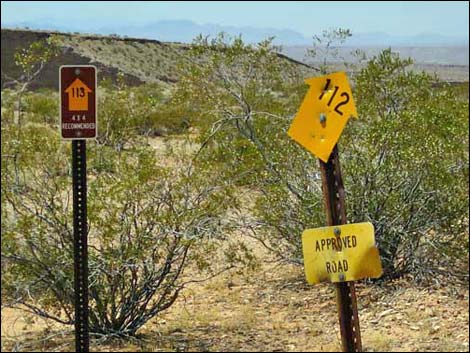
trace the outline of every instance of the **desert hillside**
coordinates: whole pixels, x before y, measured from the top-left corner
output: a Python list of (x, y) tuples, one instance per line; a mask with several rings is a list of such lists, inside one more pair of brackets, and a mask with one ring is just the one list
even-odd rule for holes
[[(43, 87), (52, 88), (58, 88), (58, 66), (63, 65), (77, 65), (92, 64), (98, 67), (99, 80), (106, 78), (115, 81), (118, 72), (122, 72), (128, 85), (133, 86), (145, 83), (173, 83), (177, 80), (176, 67), (185, 58), (189, 45), (180, 43), (164, 42), (154, 40), (120, 37), (61, 33), (57, 32), (1, 29), (1, 55), (2, 87), (9, 81), (7, 77), (16, 79), (21, 75), (20, 70), (15, 64), (13, 58), (15, 53), (20, 49), (28, 47), (33, 42), (55, 35), (62, 46), (62, 51), (60, 55), (49, 62), (45, 68), (31, 85), (31, 89)], [(301, 66), (308, 70), (308, 66), (279, 53), (280, 60)]]

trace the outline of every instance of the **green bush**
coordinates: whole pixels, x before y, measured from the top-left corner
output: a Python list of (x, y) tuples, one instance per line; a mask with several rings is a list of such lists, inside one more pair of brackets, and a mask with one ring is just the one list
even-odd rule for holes
[(25, 109), (30, 116), (28, 121), (30, 121), (52, 125), (58, 126), (59, 120), (59, 98), (57, 92), (52, 92), (48, 91), (39, 93), (38, 92), (32, 93), (28, 93), (24, 98)]
[(99, 107), (99, 122), (98, 141), (102, 144), (121, 150), (128, 144), (134, 143), (138, 135), (149, 136), (156, 136), (183, 133), (190, 125), (190, 111), (187, 104), (175, 104), (159, 84), (147, 84), (137, 87), (129, 87), (124, 83), (124, 79), (121, 74), (118, 79), (117, 85), (112, 85), (108, 80), (101, 88)]
[(185, 132), (190, 126), (190, 115), (188, 115), (188, 111), (183, 107), (179, 107), (171, 105), (162, 106), (156, 111), (150, 113), (143, 117), (141, 125), (140, 123), (138, 128), (139, 134), (150, 136), (165, 136), (171, 134), (180, 134)]
[[(198, 169), (197, 165), (183, 164), (175, 171), (157, 166), (154, 150), (141, 147), (135, 148), (128, 153), (89, 143), (89, 165), (93, 166), (89, 174), (88, 211), (89, 233), (90, 330), (97, 333), (121, 335), (132, 335), (149, 320), (171, 306), (184, 286), (196, 280), (202, 280), (234, 266), (239, 257), (236, 242), (228, 247), (230, 223), (224, 220), (228, 209), (236, 206), (231, 185), (214, 173)], [(23, 308), (65, 324), (74, 324), (74, 312), (71, 180), (70, 171), (70, 145), (60, 142), (58, 132), (47, 127), (26, 124), (19, 140), (2, 134), (2, 288), (3, 304)], [(17, 169), (20, 177), (15, 179), (15, 170), (6, 159), (9, 148), (20, 144)], [(96, 159), (104, 152), (112, 165), (104, 168)], [(220, 257), (220, 249), (226, 249), (226, 259)], [(191, 273), (184, 273), (189, 265)], [(183, 163), (186, 157), (179, 155)]]
[[(468, 103), (452, 94), (447, 87), (438, 88), (434, 79), (425, 74), (414, 73), (408, 70), (411, 60), (403, 60), (386, 50), (369, 61), (366, 67), (354, 76), (354, 93), (360, 120), (350, 122), (339, 142), (347, 195), (348, 221), (353, 222), (371, 221), (375, 226), (386, 278), (412, 273), (418, 277), (431, 276), (443, 268), (468, 257), (468, 247), (462, 247), (468, 222)], [(256, 46), (245, 45), (241, 40), (220, 36), (212, 41), (199, 38), (193, 50), (206, 58), (183, 71), (176, 95), (183, 101), (191, 98), (196, 111), (195, 122), (200, 129), (203, 148), (199, 156), (206, 160), (209, 168), (221, 168), (231, 180), (251, 189), (258, 195), (252, 215), (239, 215), (240, 222), (247, 228), (247, 233), (260, 241), (283, 261), (303, 264), (300, 234), (305, 229), (323, 226), (326, 222), (319, 170), (315, 158), (287, 137), (286, 132), (306, 90), (295, 71), (288, 76), (285, 63), (280, 63), (269, 41)]]
[[(188, 283), (204, 280), (238, 264), (252, 261), (249, 252), (229, 236), (233, 226), (226, 214), (238, 205), (233, 193), (233, 185), (224, 179), (222, 173), (201, 169), (189, 151), (167, 149), (165, 157), (176, 162), (179, 168), (160, 167), (153, 151), (136, 135), (148, 114), (162, 105), (165, 99), (159, 85), (129, 88), (122, 84), (118, 89), (106, 88), (100, 92), (101, 102), (98, 112), (100, 121), (99, 143), (88, 142), (88, 189), (90, 329), (92, 333), (132, 335), (149, 320), (172, 305), (180, 292)], [(16, 92), (2, 91), (1, 193), (2, 207), (1, 227), (2, 285), (2, 302), (4, 306), (17, 307), (71, 326), (74, 322), (73, 253), (71, 153), (71, 143), (61, 141), (58, 129), (48, 124), (53, 98), (47, 98), (44, 93), (26, 93), (22, 124), (15, 121)], [(163, 121), (157, 120), (152, 127), (160, 126)], [(59, 101), (56, 96), (54, 111)], [(121, 150), (125, 142), (128, 148)]]
[(348, 197), (349, 219), (354, 222), (364, 220), (373, 221), (386, 275), (395, 275), (412, 272), (419, 276), (432, 275), (437, 268), (448, 267), (449, 273), (456, 260), (468, 253), (468, 247), (462, 247), (467, 238), (465, 234), (468, 218), (468, 103), (456, 96), (448, 85), (436, 85), (433, 78), (423, 73), (416, 73), (405, 70), (411, 62), (401, 59), (388, 49), (376, 57), (355, 77), (355, 96), (358, 106), (359, 120), (351, 123), (342, 140), (344, 167)]

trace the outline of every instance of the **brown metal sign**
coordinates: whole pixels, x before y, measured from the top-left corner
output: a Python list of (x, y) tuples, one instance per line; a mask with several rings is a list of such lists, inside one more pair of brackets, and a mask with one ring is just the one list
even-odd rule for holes
[(60, 129), (62, 139), (72, 140), (79, 139), (92, 139), (97, 137), (97, 121), (96, 117), (97, 105), (96, 97), (97, 79), (97, 71), (95, 66), (85, 65), (65, 65), (60, 67), (59, 89), (60, 93), (60, 114), (61, 118)]

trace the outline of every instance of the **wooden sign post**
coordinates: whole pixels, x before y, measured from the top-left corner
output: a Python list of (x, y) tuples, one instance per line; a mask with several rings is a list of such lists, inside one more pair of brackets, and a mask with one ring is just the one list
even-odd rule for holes
[[(379, 277), (382, 272), (379, 255), (374, 240), (373, 227), (370, 223), (346, 224), (345, 195), (338, 154), (337, 142), (349, 118), (358, 116), (345, 72), (339, 72), (306, 80), (310, 88), (288, 132), (289, 136), (319, 158), (328, 227), (304, 231), (302, 238), (305, 270), (308, 282), (313, 284), (323, 281), (335, 282), (343, 352), (361, 352), (362, 347), (354, 281), (365, 277)], [(363, 261), (362, 255), (366, 255), (367, 261)], [(343, 230), (349, 234), (341, 234)], [(357, 257), (359, 249), (362, 253)]]
[(73, 226), (74, 248), (74, 279), (75, 301), (75, 340), (77, 352), (89, 352), (88, 303), (88, 264), (87, 239), (88, 235), (87, 218), (87, 185), (86, 154), (86, 139), (94, 139), (97, 133), (96, 120), (96, 67), (92, 66), (60, 66), (60, 113), (61, 121), (60, 128), (62, 140), (72, 140), (72, 173), (73, 195)]

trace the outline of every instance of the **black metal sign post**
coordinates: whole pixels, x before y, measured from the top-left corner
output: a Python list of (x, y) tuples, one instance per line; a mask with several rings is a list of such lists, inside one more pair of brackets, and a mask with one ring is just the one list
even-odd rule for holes
[(89, 352), (88, 317), (88, 264), (87, 241), (87, 203), (86, 140), (72, 140), (72, 166), (73, 188), (73, 225), (74, 247), (74, 277), (75, 299), (75, 340), (77, 352)]
[(59, 70), (60, 114), (60, 131), (62, 140), (72, 140), (72, 168), (73, 190), (73, 235), (74, 265), (75, 315), (75, 324), (76, 352), (89, 352), (88, 297), (88, 265), (87, 238), (88, 234), (87, 217), (87, 179), (86, 162), (86, 139), (94, 139), (97, 135), (97, 104), (96, 100), (97, 74), (96, 66), (88, 65), (62, 65)]
[[(332, 226), (346, 224), (345, 194), (339, 160), (337, 145), (336, 144), (326, 164), (319, 159), (322, 178), (322, 186), (326, 208), (328, 225)], [(354, 281), (344, 282), (336, 283), (337, 304), (339, 315), (339, 319), (342, 344), (342, 348), (344, 352), (362, 352), (362, 346)], [(338, 233), (335, 229), (335, 235), (339, 236), (340, 232), (338, 227)]]

